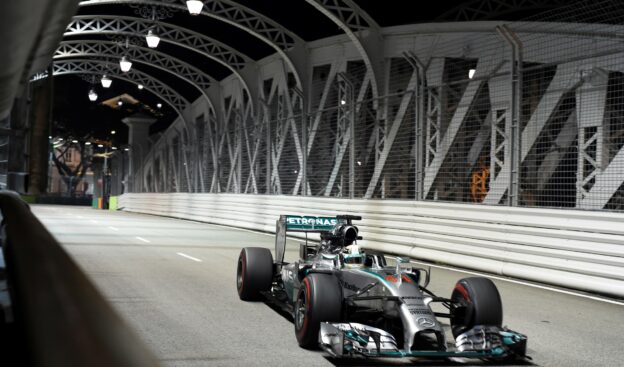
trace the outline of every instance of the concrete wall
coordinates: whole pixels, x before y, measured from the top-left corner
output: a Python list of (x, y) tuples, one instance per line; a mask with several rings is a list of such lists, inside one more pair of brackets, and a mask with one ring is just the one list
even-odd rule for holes
[(493, 206), (386, 200), (366, 200), (258, 195), (170, 193), (162, 194), (124, 194), (119, 199), (119, 206), (122, 210), (166, 216), (269, 232), (275, 232), (275, 222), (280, 214), (315, 215), (357, 214), (364, 218), (359, 224), (363, 238), (362, 247), (375, 249), (423, 260), (441, 263), (570, 288), (624, 297), (624, 225), (624, 214), (567, 210), (534, 209)]

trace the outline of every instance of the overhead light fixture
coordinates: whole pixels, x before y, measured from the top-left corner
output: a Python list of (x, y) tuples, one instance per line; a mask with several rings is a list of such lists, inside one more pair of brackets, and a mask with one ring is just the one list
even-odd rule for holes
[(469, 79), (472, 79), (476, 71), (476, 69), (469, 69), (469, 71), (468, 75)]
[(157, 108), (161, 109), (159, 108), (162, 108), (162, 104), (161, 103), (157, 103), (156, 107), (157, 105)]
[(137, 86), (139, 90), (145, 89), (143, 88), (145, 87), (141, 84), (138, 84), (138, 86)]
[(91, 145), (91, 142), (87, 142), (89, 141), (85, 142), (86, 147), (87, 146)]
[(118, 99), (117, 105), (121, 107), (123, 105), (123, 101), (120, 99), (119, 101)]
[(191, 15), (198, 15), (201, 13), (203, 6), (203, 2), (198, 0), (187, 0), (186, 3), (188, 10)]
[(72, 140), (72, 144), (73, 142), (74, 144), (78, 143), (78, 140)]
[(345, 100), (341, 100), (340, 103), (342, 105), (346, 105), (346, 101)]
[(105, 75), (103, 75), (101, 79), (101, 83), (103, 87), (104, 88), (108, 88), (110, 87), (112, 83), (112, 79)]
[(155, 33), (151, 30), (149, 30), (146, 36), (146, 41), (149, 48), (157, 48), (158, 45), (160, 41), (160, 37)]
[(113, 150), (117, 150), (117, 147), (112, 146), (114, 147), (110, 148)]
[(98, 144), (98, 147), (101, 148), (104, 146), (102, 144)]
[(49, 139), (52, 139), (52, 136), (49, 136)]
[(132, 63), (126, 56), (122, 56), (122, 57), (119, 62), (121, 71), (125, 73), (126, 72), (130, 71), (131, 67), (132, 67)]
[(113, 130), (111, 132), (112, 135), (116, 134), (116, 132), (117, 131)]
[(93, 102), (97, 100), (98, 96), (94, 89), (91, 89), (88, 94), (88, 97), (91, 102)]
[(129, 148), (124, 148), (124, 152), (125, 150), (126, 152), (130, 150)]

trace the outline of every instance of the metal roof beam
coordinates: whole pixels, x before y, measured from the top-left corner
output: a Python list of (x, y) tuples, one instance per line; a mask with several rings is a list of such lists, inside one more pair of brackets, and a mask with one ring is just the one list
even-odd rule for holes
[(164, 42), (188, 49), (223, 65), (231, 70), (251, 96), (253, 101), (257, 94), (257, 81), (250, 78), (250, 70), (256, 70), (256, 62), (247, 56), (234, 49), (211, 38), (185, 28), (162, 22), (155, 24), (145, 19), (132, 17), (102, 16), (75, 16), (65, 31), (65, 36), (72, 36), (112, 34), (144, 37), (150, 29), (154, 30)]
[[(286, 52), (290, 49), (305, 43), (301, 38), (272, 19), (264, 15), (230, 0), (203, 0), (204, 6), (201, 14), (226, 23), (241, 29), (263, 41), (276, 50), (292, 71), (298, 86), (301, 87), (301, 79), (298, 71), (295, 65)], [(140, 4), (161, 6), (179, 9), (186, 11), (185, 0), (87, 0), (79, 3), (80, 7), (108, 4)]]
[[(109, 61), (101, 60), (83, 60), (75, 59), (71, 60), (54, 61), (53, 66), (53, 75), (56, 76), (74, 74), (84, 74), (101, 75), (105, 74), (110, 77), (126, 81), (137, 85), (142, 84), (144, 88), (160, 98), (169, 105), (181, 116), (183, 111), (190, 104), (187, 100), (167, 85), (149, 75), (133, 69), (126, 73), (121, 73), (110, 66), (117, 66), (117, 64)], [(47, 77), (47, 73), (35, 75), (33, 79), (36, 80)]]
[(211, 99), (205, 91), (216, 81), (212, 78), (193, 66), (169, 55), (150, 49), (130, 44), (128, 49), (113, 41), (89, 40), (81, 40), (79, 41), (65, 41), (60, 44), (53, 57), (56, 60), (81, 57), (120, 57), (124, 55), (128, 56), (131, 60), (146, 64), (176, 76), (195, 87), (205, 98), (210, 107), (214, 110), (214, 106)]
[[(305, 0), (310, 4), (331, 20), (342, 29), (352, 42), (360, 54), (367, 68), (367, 73), (370, 78), (373, 98), (377, 98), (379, 94), (377, 74), (381, 74), (382, 60), (378, 55), (379, 51), (375, 51), (369, 52), (373, 47), (377, 50), (381, 42), (379, 31), (379, 25), (367, 13), (351, 0)], [(361, 35), (364, 30), (369, 30), (369, 40), (365, 41)], [(370, 43), (369, 47), (365, 46)]]

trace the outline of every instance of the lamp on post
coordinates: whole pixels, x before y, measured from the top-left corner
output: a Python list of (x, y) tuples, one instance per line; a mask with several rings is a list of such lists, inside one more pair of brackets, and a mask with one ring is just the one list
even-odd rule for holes
[(101, 83), (103, 88), (108, 88), (110, 87), (112, 83), (112, 79), (110, 79), (107, 75), (103, 75), (101, 79)]
[(185, 2), (187, 3), (186, 4), (190, 14), (193, 15), (198, 15), (201, 13), (203, 6), (203, 2), (199, 0), (189, 0)]
[(97, 100), (98, 96), (94, 89), (93, 88), (89, 90), (88, 97), (91, 102), (95, 102)]
[[(121, 71), (125, 73), (129, 71), (130, 71), (131, 67), (132, 67), (132, 63), (129, 58), (125, 55), (120, 59), (119, 63)], [(126, 54), (129, 47), (129, 40), (127, 37), (126, 40), (125, 44), (126, 50)]]
[(130, 70), (132, 66), (132, 62), (126, 56), (122, 56), (122, 57), (119, 63), (121, 71), (125, 73), (129, 71), (131, 71)]
[[(146, 41), (149, 48), (157, 48), (158, 45), (160, 41), (160, 37), (150, 28), (146, 36)], [(152, 26), (153, 28), (156, 21), (157, 14), (156, 7), (152, 7), (152, 12), (151, 16)]]
[(149, 48), (157, 48), (158, 45), (160, 41), (160, 37), (152, 30), (150, 29), (147, 34), (146, 37), (146, 41)]

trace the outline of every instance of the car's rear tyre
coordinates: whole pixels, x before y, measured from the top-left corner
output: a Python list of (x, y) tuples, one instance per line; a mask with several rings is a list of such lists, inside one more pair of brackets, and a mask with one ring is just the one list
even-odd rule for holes
[(258, 300), (261, 296), (261, 292), (270, 290), (272, 285), (273, 277), (273, 259), (270, 250), (264, 248), (252, 247), (242, 248), (239, 258), (237, 269), (237, 288), (240, 299), (247, 301)]
[(334, 276), (327, 274), (313, 273), (305, 277), (298, 292), (295, 304), (294, 320), (296, 337), (298, 342), (301, 347), (311, 349), (318, 347), (318, 341), (320, 326), (320, 322), (336, 322), (340, 321), (342, 312), (342, 290)]
[(456, 308), (452, 308), (450, 323), (454, 338), (477, 325), (496, 326), (501, 327), (503, 315), (501, 297), (495, 285), (490, 279), (479, 277), (463, 278), (457, 282), (451, 296), (452, 300), (463, 306)]

